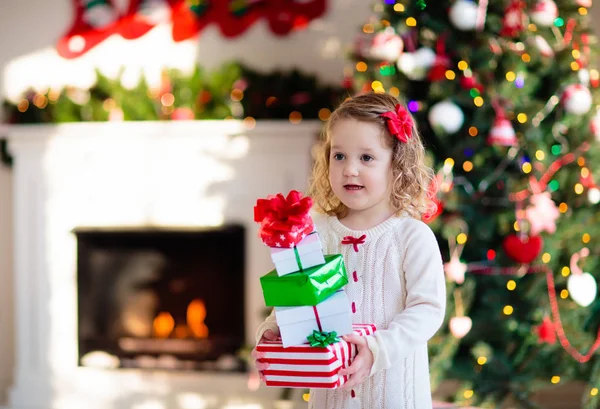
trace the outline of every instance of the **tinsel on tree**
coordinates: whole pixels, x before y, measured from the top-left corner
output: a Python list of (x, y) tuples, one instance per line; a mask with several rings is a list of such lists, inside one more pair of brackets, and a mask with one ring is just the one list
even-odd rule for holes
[(581, 399), (582, 408), (599, 408), (600, 362), (597, 351), (600, 346), (600, 300), (597, 296), (597, 282), (600, 278), (600, 191), (595, 181), (600, 180), (600, 116), (598, 110), (600, 75), (592, 65), (598, 57), (589, 12), (592, 0), (443, 0), (433, 1), (387, 0), (376, 3), (372, 19), (365, 23), (354, 44), (352, 64), (345, 79), (358, 91), (387, 92), (402, 98), (416, 117), (437, 175), (439, 211), (426, 219), (437, 235), (445, 260), (448, 289), (447, 321), (430, 345), (433, 388), (446, 378), (461, 381), (455, 395), (446, 398), (465, 405), (493, 407), (509, 400), (513, 407), (536, 407), (534, 392), (572, 381), (582, 381), (588, 384)]

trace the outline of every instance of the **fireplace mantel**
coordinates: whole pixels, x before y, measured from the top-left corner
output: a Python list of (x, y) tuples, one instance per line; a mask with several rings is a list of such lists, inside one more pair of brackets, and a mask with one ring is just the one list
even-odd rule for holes
[(9, 403), (10, 409), (126, 408), (145, 407), (172, 409), (216, 408), (235, 396), (245, 402), (268, 402), (278, 391), (261, 389), (259, 394), (248, 391), (245, 375), (215, 375), (199, 373), (144, 372), (137, 370), (106, 370), (77, 367), (76, 239), (72, 231), (76, 228), (177, 228), (211, 226), (238, 222), (246, 227), (246, 340), (253, 343), (253, 331), (260, 322), (264, 306), (258, 278), (273, 267), (268, 253), (256, 235), (257, 227), (253, 221), (253, 207), (257, 198), (292, 189), (305, 190), (311, 162), (310, 150), (321, 129), (320, 121), (305, 121), (295, 125), (285, 121), (259, 121), (249, 129), (243, 121), (218, 121), (86, 123), (10, 127), (8, 131), (9, 150), (14, 158), (13, 177), (14, 279), (15, 365)]

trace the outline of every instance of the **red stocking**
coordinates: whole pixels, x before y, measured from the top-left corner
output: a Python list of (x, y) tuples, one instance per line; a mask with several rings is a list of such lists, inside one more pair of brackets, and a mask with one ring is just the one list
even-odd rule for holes
[(173, 0), (130, 0), (128, 10), (123, 18), (119, 28), (119, 34), (126, 39), (135, 39), (142, 36), (155, 26), (161, 23), (169, 22), (171, 18), (172, 12), (171, 6), (176, 2)]
[(119, 14), (111, 0), (73, 0), (75, 19), (71, 27), (58, 41), (56, 46), (59, 54), (65, 58), (75, 58), (80, 56), (104, 40), (115, 32), (118, 26), (119, 20)]
[(277, 35), (283, 35), (287, 34), (292, 30), (300, 30), (305, 28), (310, 21), (321, 16), (326, 10), (326, 0), (288, 0), (274, 3), (275, 5), (270, 8), (270, 13), (268, 17), (271, 31)]
[(173, 39), (178, 42), (189, 39), (194, 36), (206, 26), (210, 22), (214, 20), (216, 9), (220, 0), (175, 0), (173, 7)]

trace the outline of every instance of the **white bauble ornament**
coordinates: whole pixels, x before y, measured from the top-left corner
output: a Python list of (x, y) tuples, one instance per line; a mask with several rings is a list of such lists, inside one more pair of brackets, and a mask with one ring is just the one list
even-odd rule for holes
[(428, 118), (431, 126), (436, 133), (441, 134), (452, 134), (458, 131), (462, 126), (464, 122), (464, 114), (460, 108), (454, 103), (448, 100), (444, 100), (433, 105), (429, 111)]
[(595, 188), (590, 188), (588, 191), (588, 199), (591, 204), (596, 204), (600, 203), (600, 191), (599, 189), (594, 187)]
[(383, 32), (376, 34), (371, 45), (370, 56), (375, 59), (391, 62), (392, 61), (396, 61), (399, 57), (403, 50), (404, 44), (402, 38), (393, 33), (387, 32)]
[(569, 113), (577, 115), (584, 115), (591, 109), (592, 103), (592, 96), (590, 90), (582, 84), (574, 84), (567, 86), (562, 97), (565, 110)]
[(412, 53), (408, 52), (402, 53), (397, 60), (397, 68), (406, 75), (409, 79), (418, 81), (424, 79), (435, 62), (436, 56), (435, 52), (429, 48), (423, 47)]
[(466, 0), (457, 0), (451, 7), (449, 13), (449, 18), (452, 24), (458, 29), (462, 31), (468, 31), (473, 30), (477, 27), (478, 7), (474, 2)]
[(595, 300), (597, 293), (597, 284), (595, 278), (589, 273), (584, 272), (581, 274), (571, 274), (567, 281), (567, 289), (569, 292), (572, 299), (578, 304), (583, 307), (587, 307), (589, 305)]
[(577, 4), (582, 7), (586, 7), (588, 8), (592, 6), (592, 0), (577, 0)]
[(539, 0), (535, 5), (530, 15), (533, 22), (539, 26), (548, 27), (552, 26), (555, 20), (558, 16), (558, 8), (553, 0)]
[(452, 335), (459, 339), (465, 336), (470, 330), (472, 326), (472, 320), (468, 317), (462, 316), (460, 317), (451, 317), (449, 324), (449, 328)]
[(514, 146), (518, 145), (518, 140), (514, 129), (511, 123), (508, 119), (504, 118), (496, 118), (493, 126), (490, 131), (487, 139), (488, 143), (492, 145), (507, 146)]

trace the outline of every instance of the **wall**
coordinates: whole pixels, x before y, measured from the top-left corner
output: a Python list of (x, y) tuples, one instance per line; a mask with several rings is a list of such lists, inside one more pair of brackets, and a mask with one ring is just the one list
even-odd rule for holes
[[(175, 44), (170, 39), (170, 27), (160, 27), (137, 40), (127, 41), (114, 35), (76, 61), (61, 59), (52, 48), (55, 42), (72, 24), (71, 0), (32, 0), (22, 1), (0, 0), (0, 72), (4, 71), (4, 76), (0, 83), (0, 94), (12, 96), (26, 85), (35, 84), (42, 86), (67, 80), (85, 83), (93, 77), (93, 66), (100, 66), (105, 72), (114, 74), (123, 62), (132, 65), (143, 63), (147, 65), (163, 64), (165, 60), (174, 66), (185, 65), (194, 60), (200, 61), (204, 67), (214, 67), (225, 61), (237, 59), (256, 69), (268, 71), (278, 68), (288, 68), (297, 67), (308, 73), (316, 74), (326, 82), (337, 83), (341, 80), (344, 63), (345, 47), (371, 12), (371, 2), (364, 0), (328, 0), (328, 12), (318, 21), (313, 21), (306, 30), (279, 38), (272, 35), (264, 21), (259, 21), (241, 36), (233, 39), (224, 39), (214, 25), (201, 32), (198, 39)], [(116, 5), (126, 6), (128, 0), (115, 0)]]

